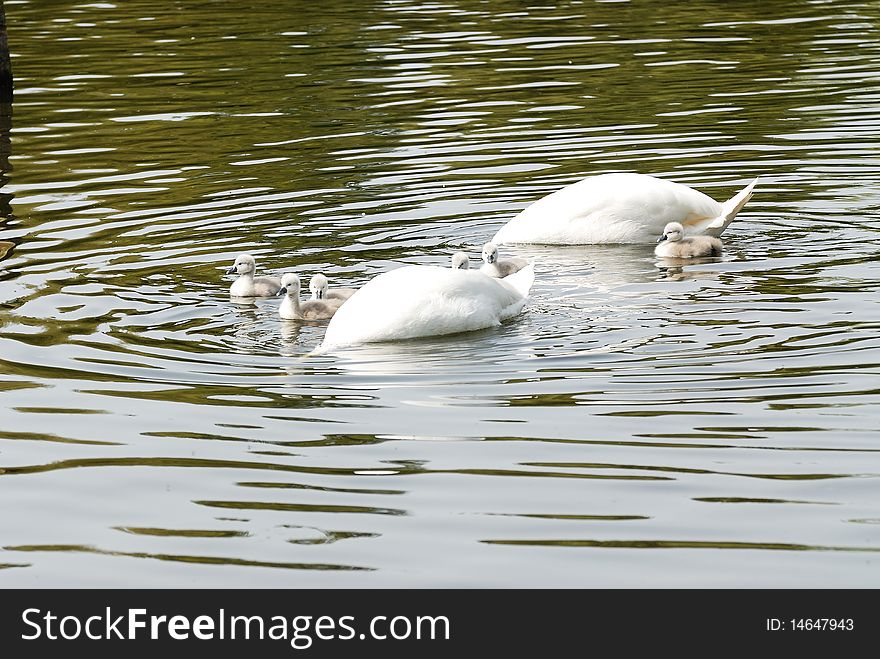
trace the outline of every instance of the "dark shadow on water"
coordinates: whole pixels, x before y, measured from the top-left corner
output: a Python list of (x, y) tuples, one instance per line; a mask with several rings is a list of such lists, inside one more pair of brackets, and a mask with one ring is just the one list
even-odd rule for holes
[(182, 555), (152, 553), (144, 552), (127, 552), (106, 550), (86, 545), (20, 545), (2, 547), (6, 551), (87, 553), (119, 557), (155, 559), (153, 560), (212, 565), (292, 569), (303, 570), (336, 570), (359, 571), (372, 570), (374, 568), (333, 564), (313, 563), (275, 562), (243, 559), (231, 557)]
[[(9, 160), (11, 152), (12, 102), (0, 103), (0, 231), (7, 228), (14, 223), (15, 219), (12, 209), (11, 202), (14, 195), (4, 190), (9, 181), (8, 172), (12, 169)], [(16, 240), (0, 240), (0, 261), (4, 260), (11, 252), (18, 243)]]
[(534, 539), (536, 540), (481, 540), (484, 544), (499, 545), (539, 547), (582, 548), (643, 549), (711, 549), (736, 550), (806, 551), (851, 552), (879, 552), (880, 548), (872, 547), (842, 546), (827, 546), (771, 542), (737, 542), (715, 541), (659, 540), (596, 540), (592, 539), (548, 540)]

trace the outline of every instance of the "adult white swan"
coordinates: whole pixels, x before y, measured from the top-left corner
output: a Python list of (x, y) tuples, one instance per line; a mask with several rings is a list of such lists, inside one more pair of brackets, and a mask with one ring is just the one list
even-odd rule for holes
[(317, 352), (325, 352), (331, 348), (360, 343), (392, 341), (465, 332), (495, 326), (522, 311), (534, 279), (534, 270), (532, 264), (505, 279), (492, 278), (478, 271), (428, 266), (412, 265), (380, 274), (359, 289), (334, 315), (327, 328), (324, 340)]
[(491, 242), (498, 244), (550, 244), (563, 245), (617, 243), (654, 243), (667, 223), (677, 222), (682, 225), (687, 235), (720, 235), (750, 198), (757, 178), (727, 202), (720, 203), (702, 193), (687, 186), (647, 175), (631, 173), (614, 173), (588, 177), (548, 195), (531, 204), (499, 230)]

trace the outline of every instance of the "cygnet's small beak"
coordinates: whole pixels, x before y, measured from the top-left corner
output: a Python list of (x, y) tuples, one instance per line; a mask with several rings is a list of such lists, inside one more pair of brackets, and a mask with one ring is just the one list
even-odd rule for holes
[(279, 297), (287, 294), (287, 288), (285, 287), (283, 287), (277, 292), (276, 297)]
[(657, 241), (658, 244), (668, 239), (665, 233), (664, 235), (660, 236)]
[(234, 265), (227, 270), (227, 274), (236, 274), (237, 272), (237, 267)]

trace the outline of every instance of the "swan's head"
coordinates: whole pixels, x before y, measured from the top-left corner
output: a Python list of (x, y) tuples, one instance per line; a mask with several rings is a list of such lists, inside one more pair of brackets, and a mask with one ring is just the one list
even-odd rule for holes
[(497, 246), (491, 242), (485, 244), (482, 251), (482, 257), (486, 264), (491, 264), (495, 263), (498, 259), (498, 253)]
[(320, 273), (313, 276), (310, 281), (309, 288), (312, 294), (312, 299), (315, 299), (319, 300), (324, 298), (328, 288), (328, 280), (326, 276)]
[(671, 242), (675, 242), (681, 240), (683, 237), (683, 226), (679, 223), (673, 222), (667, 224), (664, 228), (663, 235), (658, 239), (658, 243), (667, 240)]
[(252, 273), (255, 271), (255, 260), (253, 256), (248, 254), (241, 254), (236, 259), (232, 267), (228, 270), (228, 274), (238, 274), (242, 275)]
[(277, 295), (279, 296), (288, 295), (292, 297), (299, 297), (300, 289), (301, 286), (299, 277), (294, 273), (285, 273), (282, 277), (281, 282), (282, 286)]
[(468, 255), (461, 251), (455, 252), (452, 256), (452, 269), (461, 269), (465, 270), (469, 269), (469, 260)]

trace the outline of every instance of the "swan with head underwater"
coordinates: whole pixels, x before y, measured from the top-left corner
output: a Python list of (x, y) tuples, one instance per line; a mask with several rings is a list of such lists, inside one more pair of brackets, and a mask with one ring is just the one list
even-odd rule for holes
[(279, 308), (279, 315), (282, 319), (291, 320), (326, 320), (332, 318), (341, 305), (342, 301), (330, 300), (308, 300), (301, 303), (299, 299), (301, 285), (299, 277), (293, 273), (285, 273), (281, 279), (282, 287), (276, 295), (285, 296)]
[(274, 277), (254, 277), (255, 269), (255, 258), (249, 254), (241, 254), (236, 259), (232, 267), (228, 270), (227, 274), (239, 274), (239, 277), (231, 284), (229, 292), (232, 297), (267, 297), (276, 295), (282, 286), (281, 281)]
[(411, 265), (379, 274), (358, 290), (335, 314), (328, 325), (323, 342), (314, 353), (320, 354), (335, 348), (362, 343), (394, 341), (459, 333), (494, 327), (519, 313), (525, 305), (534, 279), (534, 267), (530, 265), (505, 279), (496, 279), (476, 270), (435, 266)]
[(338, 302), (340, 305), (355, 293), (357, 289), (351, 288), (338, 288), (328, 289), (329, 283), (327, 278), (324, 274), (320, 273), (313, 276), (310, 281), (309, 288), (312, 295), (310, 300), (324, 300), (332, 302)]
[(613, 173), (588, 177), (550, 194), (531, 204), (498, 231), (491, 242), (498, 244), (538, 244), (561, 245), (638, 243), (653, 243), (668, 223), (677, 222), (682, 225), (685, 235), (700, 235), (719, 236), (751, 197), (757, 178), (727, 201), (720, 203), (703, 193), (684, 185), (642, 174), (628, 173)]

